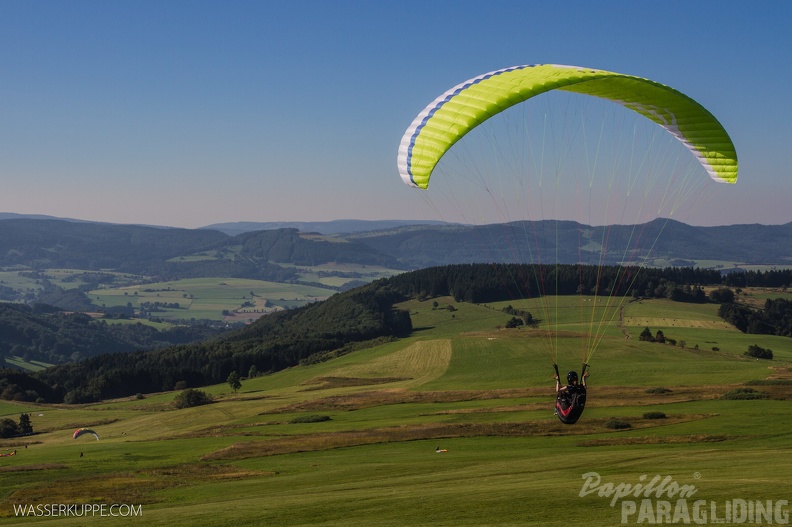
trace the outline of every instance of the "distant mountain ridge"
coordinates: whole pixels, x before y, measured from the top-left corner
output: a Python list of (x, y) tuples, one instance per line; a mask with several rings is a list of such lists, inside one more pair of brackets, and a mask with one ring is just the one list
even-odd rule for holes
[(288, 281), (294, 278), (295, 270), (279, 264), (313, 266), (331, 262), (352, 263), (397, 268), (401, 266), (396, 259), (357, 241), (305, 235), (294, 229), (256, 231), (233, 236), (209, 229), (186, 229), (75, 222), (46, 219), (0, 219), (0, 266), (8, 267), (15, 266), (35, 269), (56, 268), (117, 271), (170, 279), (219, 276), (277, 281)]
[(364, 220), (347, 219), (340, 220), (309, 222), (233, 222), (212, 224), (201, 228), (217, 230), (230, 235), (235, 235), (253, 231), (293, 228), (303, 232), (317, 232), (323, 234), (341, 234), (385, 230), (410, 225), (445, 225), (445, 222), (428, 220)]
[[(294, 266), (316, 266), (328, 263), (348, 263), (386, 267), (400, 270), (461, 263), (511, 263), (536, 261), (526, 241), (528, 232), (533, 246), (542, 248), (543, 263), (598, 263), (601, 256), (600, 240), (609, 240), (603, 264), (618, 264), (629, 247), (633, 259), (645, 256), (631, 246), (637, 234), (656, 241), (651, 248), (651, 256), (682, 266), (691, 266), (698, 261), (714, 260), (738, 263), (792, 266), (792, 223), (781, 225), (738, 225), (714, 227), (694, 227), (672, 220), (660, 219), (638, 226), (624, 225), (605, 227), (586, 226), (570, 221), (551, 220), (475, 226), (392, 220), (377, 222), (358, 220), (298, 223), (304, 230), (294, 227), (248, 231), (233, 235), (209, 228), (191, 229), (85, 222), (70, 220), (23, 218), (5, 213), (0, 215), (0, 266), (110, 270), (165, 277), (169, 279), (205, 276), (222, 276), (287, 281), (294, 277)], [(575, 239), (574, 246), (555, 245), (556, 240)], [(238, 230), (261, 224), (235, 224)]]
[[(715, 227), (694, 227), (673, 220), (658, 219), (642, 225), (588, 226), (569, 221), (549, 220), (478, 226), (449, 225), (433, 227), (402, 227), (386, 232), (359, 233), (348, 236), (396, 258), (407, 267), (413, 269), (431, 266), (482, 262), (515, 263), (537, 261), (537, 247), (541, 253), (543, 263), (574, 263), (597, 264), (600, 260), (607, 265), (619, 264), (629, 250), (634, 263), (651, 254), (652, 258), (676, 261), (678, 266), (692, 266), (695, 261), (718, 260), (751, 264), (770, 264), (792, 266), (792, 222), (784, 225), (739, 225)], [(650, 247), (634, 249), (636, 236), (655, 241)], [(571, 240), (575, 242), (556, 247), (556, 240)], [(600, 242), (607, 239), (607, 249), (603, 255)]]
[(58, 220), (66, 221), (87, 222), (86, 221), (68, 218), (62, 218), (48, 215), (32, 214), (20, 214), (16, 213), (0, 212), (0, 220), (15, 219), (35, 219)]

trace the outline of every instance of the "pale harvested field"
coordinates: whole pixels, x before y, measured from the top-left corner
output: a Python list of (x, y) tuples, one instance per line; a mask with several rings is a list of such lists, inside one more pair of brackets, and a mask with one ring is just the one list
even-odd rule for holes
[(623, 325), (627, 327), (651, 327), (649, 328), (664, 327), (700, 328), (707, 329), (730, 329), (733, 327), (722, 320), (690, 320), (679, 318), (655, 317), (624, 317), (623, 321)]
[(401, 350), (364, 363), (354, 364), (334, 370), (333, 377), (338, 378), (396, 378), (410, 380), (409, 385), (416, 386), (424, 384), (441, 376), (447, 369), (451, 359), (452, 351), (451, 340), (444, 340), (418, 341)]

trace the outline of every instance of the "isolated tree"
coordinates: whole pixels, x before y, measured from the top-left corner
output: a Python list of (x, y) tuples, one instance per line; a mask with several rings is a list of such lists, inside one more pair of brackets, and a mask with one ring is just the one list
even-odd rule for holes
[(652, 335), (651, 330), (647, 327), (646, 326), (639, 336), (639, 340), (642, 341), (646, 341), (650, 342), (654, 341), (654, 337)]
[(253, 365), (251, 365), (251, 366), (248, 373), (248, 378), (253, 378), (257, 377), (259, 373), (257, 368), (255, 364)]
[(227, 382), (231, 388), (235, 394), (241, 387), (241, 383), (239, 375), (236, 371), (232, 371), (227, 378)]
[(29, 435), (33, 433), (32, 425), (30, 419), (30, 415), (26, 413), (23, 413), (20, 415), (18, 428), (20, 433), (24, 435)]
[(654, 341), (660, 343), (665, 343), (666, 339), (662, 330), (658, 330), (654, 338)]

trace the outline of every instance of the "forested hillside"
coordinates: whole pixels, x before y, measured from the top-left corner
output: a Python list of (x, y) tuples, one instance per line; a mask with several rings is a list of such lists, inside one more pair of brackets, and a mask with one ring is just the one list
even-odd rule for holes
[(109, 269), (132, 273), (151, 274), (161, 268), (168, 259), (218, 247), (228, 240), (228, 236), (216, 231), (205, 230), (167, 229), (129, 225), (115, 225), (95, 223), (79, 223), (57, 220), (8, 219), (0, 222), (0, 266), (20, 265), (35, 268), (57, 267), (92, 270)]
[[(381, 282), (333, 296), (326, 301), (266, 316), (247, 327), (201, 343), (183, 345), (155, 351), (103, 355), (79, 362), (50, 368), (32, 375), (31, 385), (43, 381), (49, 388), (50, 397), (70, 403), (87, 402), (106, 398), (173, 389), (176, 383), (182, 382), (191, 387), (223, 382), (232, 370), (246, 376), (253, 366), (260, 372), (276, 371), (292, 366), (309, 357), (343, 348), (353, 343), (384, 337), (404, 336), (411, 332), (410, 316), (405, 312), (392, 309), (393, 304), (404, 297)], [(0, 379), (0, 389), (5, 395), (25, 399), (44, 396), (39, 392), (35, 395), (16, 372), (14, 384)]]
[(102, 354), (125, 353), (137, 350), (147, 350), (205, 339), (222, 332), (222, 328), (203, 325), (180, 326), (160, 331), (151, 326), (139, 323), (125, 324), (113, 324), (103, 320), (94, 320), (88, 315), (80, 313), (67, 313), (43, 304), (29, 305), (0, 303), (0, 358), (20, 357), (27, 361), (38, 361), (51, 364), (59, 364), (77, 361)]
[[(694, 227), (670, 220), (657, 220), (640, 226), (624, 225), (592, 227), (568, 221), (520, 222), (480, 226), (448, 225), (408, 225), (382, 230), (330, 236), (301, 232), (294, 228), (247, 232), (233, 236), (209, 229), (182, 229), (91, 223), (44, 219), (0, 219), (0, 267), (19, 267), (32, 269), (55, 268), (114, 271), (173, 279), (192, 277), (219, 276), (287, 281), (294, 279), (293, 265), (313, 266), (329, 262), (384, 266), (393, 269), (412, 269), (463, 263), (520, 263), (537, 261), (530, 251), (540, 248), (543, 263), (617, 264), (622, 261), (629, 247), (634, 262), (649, 255), (633, 252), (632, 244), (637, 231), (646, 239), (657, 240), (651, 249), (651, 257), (682, 266), (691, 266), (693, 261), (712, 260), (750, 264), (792, 265), (792, 225), (740, 225), (717, 227)], [(575, 240), (574, 246), (556, 246), (557, 240)], [(601, 253), (601, 242), (608, 239), (606, 253)], [(532, 248), (526, 245), (526, 232), (530, 234)], [(0, 296), (6, 290), (0, 285)]]
[(385, 266), (393, 268), (401, 267), (396, 258), (379, 252), (364, 244), (356, 241), (348, 241), (338, 238), (327, 238), (302, 234), (295, 228), (277, 229), (279, 230), (259, 231), (241, 234), (235, 237), (235, 243), (242, 244), (240, 253), (243, 257), (263, 261), (269, 261), (279, 263), (289, 263), (297, 265), (312, 266), (328, 262), (343, 262)]

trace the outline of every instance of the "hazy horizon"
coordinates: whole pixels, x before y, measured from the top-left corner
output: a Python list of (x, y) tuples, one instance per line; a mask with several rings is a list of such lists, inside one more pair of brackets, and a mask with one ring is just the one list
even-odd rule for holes
[(66, 3), (5, 2), (0, 9), (5, 22), (0, 60), (4, 75), (0, 103), (4, 126), (0, 136), (0, 210), (100, 222), (196, 228), (219, 223), (407, 219), (465, 222), (465, 217), (401, 183), (395, 161), (401, 136), (421, 109), (451, 86), (484, 72), (519, 64), (550, 63), (579, 65), (646, 77), (675, 88), (701, 102), (723, 124), (737, 148), (740, 170), (737, 185), (712, 185), (707, 198), (673, 219), (696, 226), (751, 224), (781, 225), (792, 221), (792, 179), (783, 156), (792, 137), (792, 111), (785, 102), (790, 73), (783, 66), (792, 47), (785, 24), (792, 13), (792, 3), (719, 1), (656, 4), (649, 19), (643, 5), (624, 1), (554, 4), (496, 0), (485, 8), (448, 1), (230, 2), (113, 3), (86, 0)]
[[(283, 220), (251, 221), (245, 220), (223, 221), (192, 227), (184, 227), (173, 225), (142, 223), (131, 223), (95, 220), (71, 217), (62, 217), (40, 214), (22, 214), (4, 211), (0, 211), (0, 220), (13, 219), (6, 216), (11, 216), (19, 218), (46, 219), (92, 223), (104, 223), (116, 225), (131, 225), (161, 228), (174, 228), (199, 229), (225, 225), (244, 224), (298, 224), (302, 223), (313, 224), (352, 222), (369, 222), (373, 223), (398, 222), (417, 224), (427, 224), (449, 225), (453, 223), (431, 218), (413, 219), (386, 218), (378, 219), (342, 218), (330, 220)], [(697, 225), (685, 222), (679, 222), (695, 227), (727, 227), (737, 225), (746, 225), (746, 223), (739, 223), (716, 225)], [(768, 226), (779, 226), (789, 224), (792, 220), (784, 223), (747, 223)], [(456, 222), (453, 224), (464, 225), (476, 225), (462, 222)], [(576, 220), (557, 220), (561, 221), (578, 221)], [(588, 225), (595, 227), (602, 225)], [(658, 217), (657, 219), (666, 219)]]

